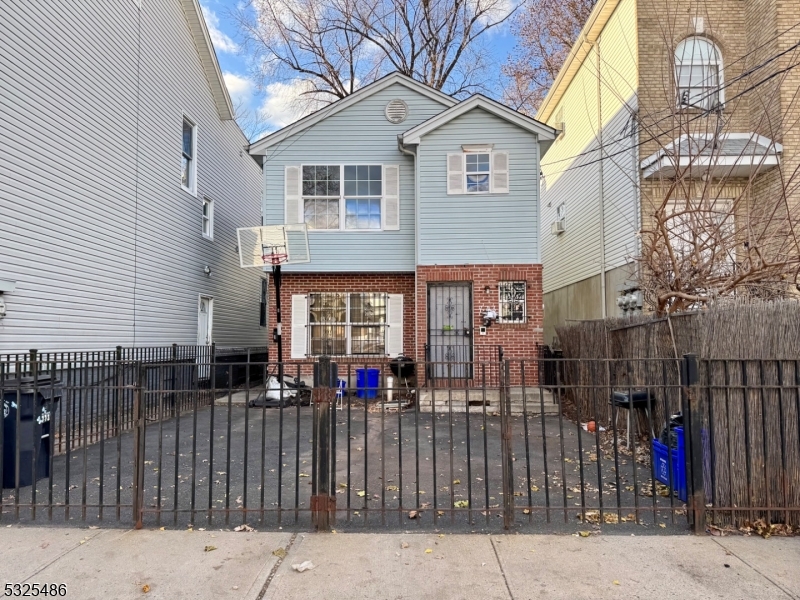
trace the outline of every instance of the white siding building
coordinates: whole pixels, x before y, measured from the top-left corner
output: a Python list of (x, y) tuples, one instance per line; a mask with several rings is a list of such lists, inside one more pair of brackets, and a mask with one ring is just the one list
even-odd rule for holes
[(136, 346), (214, 342), (228, 346), (265, 345), (267, 329), (260, 324), (262, 273), (239, 268), (235, 228), (261, 224), (261, 170), (246, 151), (247, 140), (233, 119), (232, 107), (197, 0), (107, 0), (101, 3), (49, 2), (26, 3), (0, 0), (0, 291), (6, 314), (0, 317), (0, 353), (39, 350), (89, 350)]

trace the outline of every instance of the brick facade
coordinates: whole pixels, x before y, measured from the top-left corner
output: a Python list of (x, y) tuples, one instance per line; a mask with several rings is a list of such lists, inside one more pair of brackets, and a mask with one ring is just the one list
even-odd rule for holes
[[(424, 349), (427, 339), (427, 287), (429, 283), (468, 282), (472, 284), (473, 302), (474, 360), (496, 360), (496, 350), (499, 345), (503, 347), (505, 357), (511, 359), (530, 359), (536, 356), (537, 344), (543, 343), (543, 328), (542, 265), (491, 265), (419, 266), (416, 273), (284, 273), (282, 280), (282, 323), (284, 360), (294, 362), (290, 357), (291, 339), (291, 299), (293, 295), (320, 292), (381, 292), (403, 295), (403, 353), (419, 361), (425, 361)], [(525, 281), (527, 285), (526, 294), (526, 323), (495, 323), (487, 328), (486, 335), (478, 335), (478, 328), (483, 323), (482, 310), (487, 307), (498, 311), (499, 297), (498, 284), (502, 281)], [(277, 348), (271, 333), (277, 318), (273, 284), (269, 288), (269, 351), (271, 360), (277, 360)], [(364, 364), (364, 358), (338, 359), (339, 364), (348, 362)], [(518, 381), (518, 367), (512, 372), (512, 384)], [(528, 382), (534, 384), (535, 374), (532, 368)], [(365, 360), (373, 364), (382, 360), (371, 357)], [(303, 368), (304, 376), (311, 372), (308, 368)], [(310, 358), (300, 362), (312, 363), (314, 359)]]
[[(502, 345), (506, 358), (530, 358), (536, 356), (536, 346), (543, 343), (542, 265), (476, 265), (438, 266), (417, 266), (416, 324), (417, 336), (419, 340), (418, 359), (424, 359), (424, 344), (427, 337), (428, 316), (427, 311), (427, 287), (429, 283), (458, 282), (471, 282), (473, 291), (473, 340), (476, 358), (485, 360), (493, 357), (494, 348)], [(522, 324), (495, 323), (486, 329), (486, 336), (478, 335), (478, 327), (483, 323), (482, 310), (487, 307), (498, 311), (498, 284), (502, 281), (523, 281), (527, 282), (526, 297), (526, 308), (527, 322)]]

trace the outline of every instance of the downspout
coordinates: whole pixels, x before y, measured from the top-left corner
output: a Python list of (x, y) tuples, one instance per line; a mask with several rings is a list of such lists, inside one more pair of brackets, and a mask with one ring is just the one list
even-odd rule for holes
[(599, 39), (595, 39), (592, 43), (595, 50), (597, 70), (596, 76), (597, 82), (596, 86), (597, 102), (598, 136), (598, 140), (600, 152), (598, 185), (599, 183), (599, 211), (600, 233), (600, 272), (601, 294), (601, 306), (602, 318), (606, 319), (608, 316), (606, 296), (606, 264), (605, 241), (604, 196), (603, 151), (604, 153), (603, 140), (602, 106), (601, 85), (601, 65)]
[(397, 139), (397, 145), (398, 149), (402, 154), (412, 156), (414, 165), (414, 219), (415, 223), (414, 230), (414, 246), (415, 268), (414, 273), (415, 277), (414, 294), (414, 346), (414, 359), (419, 360), (418, 352), (419, 348), (419, 342), (418, 335), (419, 331), (418, 324), (417, 306), (418, 302), (417, 296), (418, 288), (418, 271), (417, 267), (419, 263), (418, 256), (419, 224), (418, 195), (418, 191), (419, 187), (418, 182), (417, 153), (405, 147), (402, 140), (402, 134), (398, 134)]

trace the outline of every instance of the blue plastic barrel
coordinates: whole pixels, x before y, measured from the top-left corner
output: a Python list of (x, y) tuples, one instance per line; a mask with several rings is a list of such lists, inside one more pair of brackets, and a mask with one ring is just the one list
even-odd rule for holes
[(380, 373), (380, 369), (367, 368), (369, 369), (356, 369), (356, 380), (357, 398), (373, 399), (377, 397), (377, 389), (379, 385)]

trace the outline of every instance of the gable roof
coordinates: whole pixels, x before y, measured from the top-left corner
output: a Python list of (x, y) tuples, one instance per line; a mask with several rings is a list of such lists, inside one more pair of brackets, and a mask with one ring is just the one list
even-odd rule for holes
[(548, 120), (583, 63), (591, 48), (608, 22), (621, 0), (598, 0), (590, 14), (578, 37), (537, 112), (536, 118), (544, 122)]
[(469, 98), (449, 108), (402, 134), (402, 140), (404, 144), (419, 144), (421, 138), (425, 135), (473, 109), (480, 108), (525, 130), (537, 135), (542, 141), (554, 140), (556, 136), (556, 129), (512, 109), (507, 106), (479, 94), (475, 94)]
[(250, 145), (249, 149), (250, 155), (262, 155), (270, 147), (282, 141), (288, 137), (304, 130), (396, 83), (411, 89), (448, 107), (455, 105), (457, 101), (443, 92), (430, 87), (398, 72), (393, 72), (360, 89), (344, 98), (337, 101), (285, 127), (262, 138)]
[(190, 30), (216, 106), (221, 120), (232, 120), (234, 116), (233, 106), (222, 75), (208, 30), (198, 0), (180, 0)]

